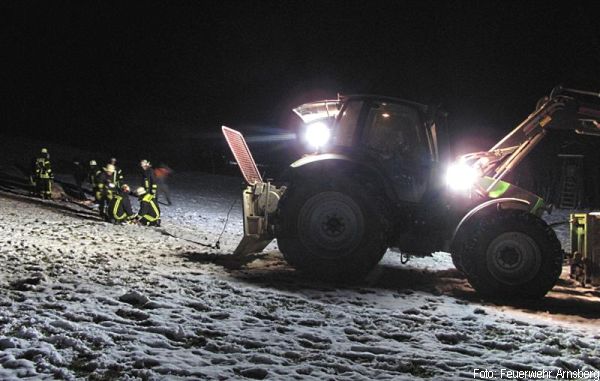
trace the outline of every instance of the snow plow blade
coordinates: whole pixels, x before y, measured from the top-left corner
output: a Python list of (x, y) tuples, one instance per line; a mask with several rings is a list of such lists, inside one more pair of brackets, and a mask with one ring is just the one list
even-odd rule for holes
[(279, 200), (285, 189), (284, 187), (278, 188), (262, 180), (250, 151), (242, 134), (236, 130), (223, 126), (222, 131), (248, 185), (242, 194), (243, 208), (244, 237), (235, 250), (233, 255), (243, 255), (261, 252), (274, 238), (269, 228), (269, 215), (277, 210)]
[(272, 241), (272, 238), (270, 239), (261, 240), (253, 237), (248, 236), (244, 236), (242, 240), (238, 245), (234, 252), (234, 255), (247, 255), (263, 251), (266, 246)]

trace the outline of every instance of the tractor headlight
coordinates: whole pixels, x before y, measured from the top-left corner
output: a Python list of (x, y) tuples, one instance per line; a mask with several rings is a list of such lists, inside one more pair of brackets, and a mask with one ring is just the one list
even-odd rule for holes
[(309, 145), (313, 146), (316, 150), (323, 146), (329, 141), (331, 134), (329, 127), (323, 122), (315, 122), (307, 125), (306, 129), (305, 138)]
[(459, 162), (449, 165), (446, 175), (446, 184), (452, 189), (458, 191), (466, 191), (472, 188), (475, 184), (477, 180), (478, 175), (478, 171), (476, 169), (464, 162)]

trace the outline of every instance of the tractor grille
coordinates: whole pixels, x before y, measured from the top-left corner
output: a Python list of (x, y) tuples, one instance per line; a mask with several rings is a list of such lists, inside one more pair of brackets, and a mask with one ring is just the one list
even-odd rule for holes
[(240, 132), (222, 125), (222, 130), (224, 135), (244, 178), (249, 185), (253, 185), (259, 182), (263, 182), (261, 177), (254, 160), (243, 136)]

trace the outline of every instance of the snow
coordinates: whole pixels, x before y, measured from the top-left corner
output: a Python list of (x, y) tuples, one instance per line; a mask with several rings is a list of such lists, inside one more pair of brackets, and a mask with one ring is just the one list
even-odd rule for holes
[[(448, 254), (442, 252), (401, 265), (399, 255), (390, 251), (366, 281), (352, 285), (320, 283), (302, 277), (284, 262), (274, 242), (262, 253), (244, 259), (231, 256), (242, 232), (239, 179), (195, 173), (177, 173), (171, 184), (174, 206), (162, 205), (163, 225), (159, 228), (107, 224), (96, 217), (96, 212), (83, 205), (64, 201), (47, 201), (31, 198), (17, 187), (2, 186), (0, 192), (0, 379), (173, 379), (295, 379), (410, 380), (422, 378), (449, 379), (473, 379), (473, 369), (554, 370), (600, 370), (599, 291), (575, 287), (565, 279), (543, 300), (522, 305), (482, 302), (458, 271), (454, 270)], [(220, 236), (230, 207), (231, 214), (218, 249), (210, 248)], [(567, 217), (568, 211), (554, 211), (553, 222)], [(568, 241), (565, 227), (558, 231), (564, 244)]]

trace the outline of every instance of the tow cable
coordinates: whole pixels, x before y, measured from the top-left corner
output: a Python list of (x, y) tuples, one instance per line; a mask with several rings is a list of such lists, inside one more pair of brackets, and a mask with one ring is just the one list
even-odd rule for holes
[(237, 202), (237, 199), (232, 202), (228, 211), (224, 225), (215, 243), (213, 244), (208, 244), (199, 242), (181, 237), (175, 235), (163, 229), (160, 230), (162, 234), (186, 241), (205, 247), (220, 250), (220, 241), (225, 231), (229, 221), (231, 212), (233, 208)]

